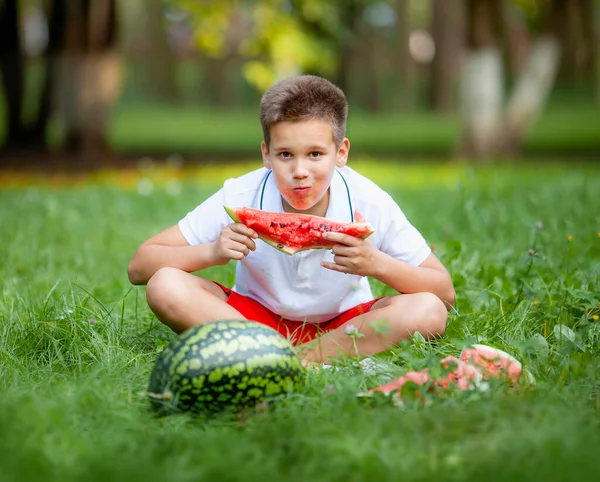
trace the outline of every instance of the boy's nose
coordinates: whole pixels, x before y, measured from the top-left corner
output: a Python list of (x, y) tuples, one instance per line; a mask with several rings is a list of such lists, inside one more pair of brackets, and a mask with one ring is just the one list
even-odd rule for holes
[(294, 166), (293, 175), (294, 178), (299, 179), (306, 178), (308, 175), (308, 171), (306, 165), (302, 162), (296, 162)]

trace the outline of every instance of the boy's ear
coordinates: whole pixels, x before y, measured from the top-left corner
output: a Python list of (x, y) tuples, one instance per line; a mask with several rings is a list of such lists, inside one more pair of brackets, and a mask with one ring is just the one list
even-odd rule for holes
[(269, 152), (268, 153), (268, 148), (264, 140), (261, 143), (261, 150), (264, 168), (271, 169), (271, 164), (268, 156)]
[(337, 155), (336, 166), (340, 168), (346, 165), (350, 148), (350, 142), (348, 138), (344, 138), (338, 150)]

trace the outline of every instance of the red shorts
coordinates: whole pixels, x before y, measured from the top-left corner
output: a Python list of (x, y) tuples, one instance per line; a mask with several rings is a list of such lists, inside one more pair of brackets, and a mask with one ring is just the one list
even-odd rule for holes
[(228, 295), (227, 303), (238, 311), (247, 319), (259, 322), (276, 330), (291, 341), (295, 345), (308, 342), (327, 332), (338, 328), (348, 321), (362, 314), (367, 313), (371, 310), (375, 302), (383, 297), (377, 298), (368, 302), (360, 304), (348, 310), (325, 322), (319, 323), (310, 323), (299, 321), (288, 320), (274, 313), (255, 300), (246, 296), (240, 294), (228, 288), (217, 282), (212, 281), (216, 284)]

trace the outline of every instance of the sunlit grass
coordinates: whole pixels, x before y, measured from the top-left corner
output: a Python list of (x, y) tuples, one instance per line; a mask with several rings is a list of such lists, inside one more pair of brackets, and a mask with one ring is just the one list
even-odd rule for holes
[[(388, 369), (368, 376), (348, 363), (341, 373), (311, 373), (305, 390), (266, 412), (241, 421), (222, 417), (205, 423), (185, 417), (152, 418), (144, 393), (155, 355), (175, 336), (155, 320), (145, 303), (144, 289), (129, 286), (126, 265), (140, 241), (175, 223), (226, 179), (258, 164), (254, 163), (182, 171), (176, 162), (159, 167), (143, 161), (139, 170), (47, 179), (4, 175), (0, 199), (0, 280), (0, 464), (2, 480), (303, 480), (474, 480), (586, 480), (600, 469), (600, 326), (599, 321), (600, 181), (591, 167), (563, 164), (471, 167), (463, 163), (392, 164), (357, 155), (350, 164), (387, 187), (451, 271), (459, 297), (445, 337), (435, 344), (418, 340), (382, 355)], [(519, 357), (537, 379), (534, 388), (494, 386), (488, 393), (454, 393), (429, 400), (427, 406), (409, 404), (402, 410), (382, 400), (358, 400), (356, 393), (412, 369), (422, 368), (474, 341), (495, 345)], [(204, 276), (232, 285), (233, 266), (208, 269)], [(389, 292), (374, 281), (376, 295)]]

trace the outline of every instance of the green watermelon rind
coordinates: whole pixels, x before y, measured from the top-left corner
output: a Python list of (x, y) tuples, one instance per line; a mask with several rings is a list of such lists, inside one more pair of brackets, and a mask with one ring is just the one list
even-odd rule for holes
[[(277, 250), (288, 255), (292, 255), (298, 252), (314, 249), (331, 249), (331, 245), (323, 246), (311, 246), (304, 248), (293, 248), (289, 246), (282, 245), (263, 235), (259, 234), (260, 239)], [(224, 208), (234, 222), (243, 224), (239, 218), (235, 213), (236, 209), (242, 209), (245, 207), (237, 206), (230, 206), (224, 205)], [(369, 226), (370, 230), (361, 239), (365, 239), (375, 232), (373, 229), (367, 222), (362, 221), (362, 224)], [(302, 215), (320, 219), (319, 220), (327, 223), (327, 218), (310, 215)], [(285, 215), (290, 213), (279, 213), (277, 214)]]
[[(304, 383), (305, 369), (290, 342), (274, 329), (254, 321), (242, 320), (227, 320), (208, 323), (191, 329), (169, 344), (158, 357), (150, 377), (147, 395), (155, 412), (163, 415), (180, 412), (205, 413), (215, 413), (228, 408), (236, 411), (273, 398), (277, 398), (291, 391), (300, 390)], [(239, 348), (229, 355), (224, 351), (234, 346), (234, 341), (240, 341), (243, 335), (248, 336), (246, 349)], [(208, 339), (209, 345), (202, 350), (198, 342)]]

